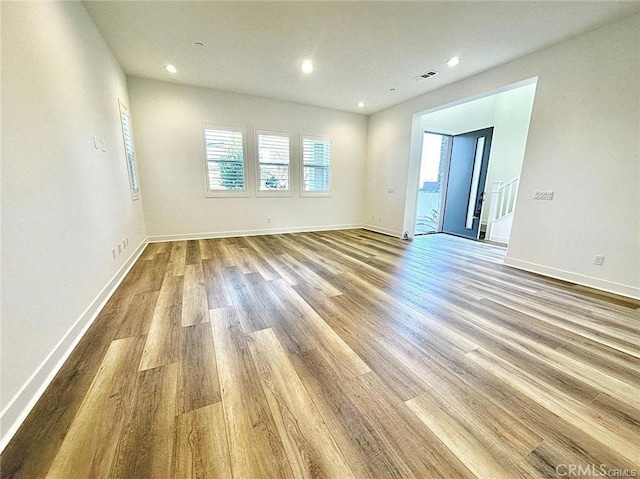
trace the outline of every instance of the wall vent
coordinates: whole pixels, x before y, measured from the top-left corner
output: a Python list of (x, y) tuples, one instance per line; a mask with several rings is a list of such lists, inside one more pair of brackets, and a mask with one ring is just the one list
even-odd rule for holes
[(434, 71), (428, 71), (426, 72), (415, 77), (414, 76), (414, 80), (419, 81), (432, 77), (438, 74), (440, 72)]

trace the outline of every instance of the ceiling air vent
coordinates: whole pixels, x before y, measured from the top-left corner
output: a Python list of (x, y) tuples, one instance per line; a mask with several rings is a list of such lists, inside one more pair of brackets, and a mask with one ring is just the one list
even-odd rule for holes
[(414, 77), (414, 80), (419, 81), (432, 77), (438, 74), (438, 72), (436, 71), (429, 71)]

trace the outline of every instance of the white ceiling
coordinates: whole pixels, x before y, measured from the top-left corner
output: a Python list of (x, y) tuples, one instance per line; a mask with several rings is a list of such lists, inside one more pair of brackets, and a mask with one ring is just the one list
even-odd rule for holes
[[(578, 34), (640, 11), (640, 1), (540, 1), (486, 2), (482, 1), (356, 2), (273, 2), (85, 1), (87, 10), (127, 74), (297, 102), (368, 114), (477, 73)], [(307, 77), (300, 72), (300, 64), (305, 58), (313, 59), (315, 71)], [(439, 75), (417, 83), (413, 77), (429, 70), (440, 71)], [(452, 69), (444, 63), (452, 56), (461, 56), (461, 63)], [(174, 64), (179, 70), (174, 76), (164, 70), (165, 64)], [(363, 109), (357, 107), (358, 101), (366, 102)]]

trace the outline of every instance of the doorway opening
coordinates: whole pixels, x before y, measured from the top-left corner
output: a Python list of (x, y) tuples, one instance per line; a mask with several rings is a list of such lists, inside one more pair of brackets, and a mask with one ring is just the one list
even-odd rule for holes
[(417, 235), (436, 233), (442, 231), (442, 224), (444, 200), (446, 194), (447, 178), (451, 146), (451, 136), (443, 134), (424, 132), (423, 142), (416, 214), (415, 233)]
[(408, 185), (416, 185), (407, 189), (405, 206), (404, 229), (407, 236), (446, 232), (476, 239), (485, 239), (497, 243), (508, 244), (516, 208), (518, 190), (537, 81), (535, 77), (499, 89), (419, 113), (414, 115), (408, 181)]

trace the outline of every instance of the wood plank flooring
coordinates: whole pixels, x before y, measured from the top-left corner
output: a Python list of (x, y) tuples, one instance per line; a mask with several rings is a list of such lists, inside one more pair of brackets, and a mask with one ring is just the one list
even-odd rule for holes
[(444, 235), (425, 236), (406, 242), (361, 230), (343, 231), (186, 241), (149, 245), (0, 457), (2, 478), (331, 478), (518, 478), (601, 477), (603, 471), (618, 478), (640, 476), (640, 302), (504, 267), (504, 248)]

